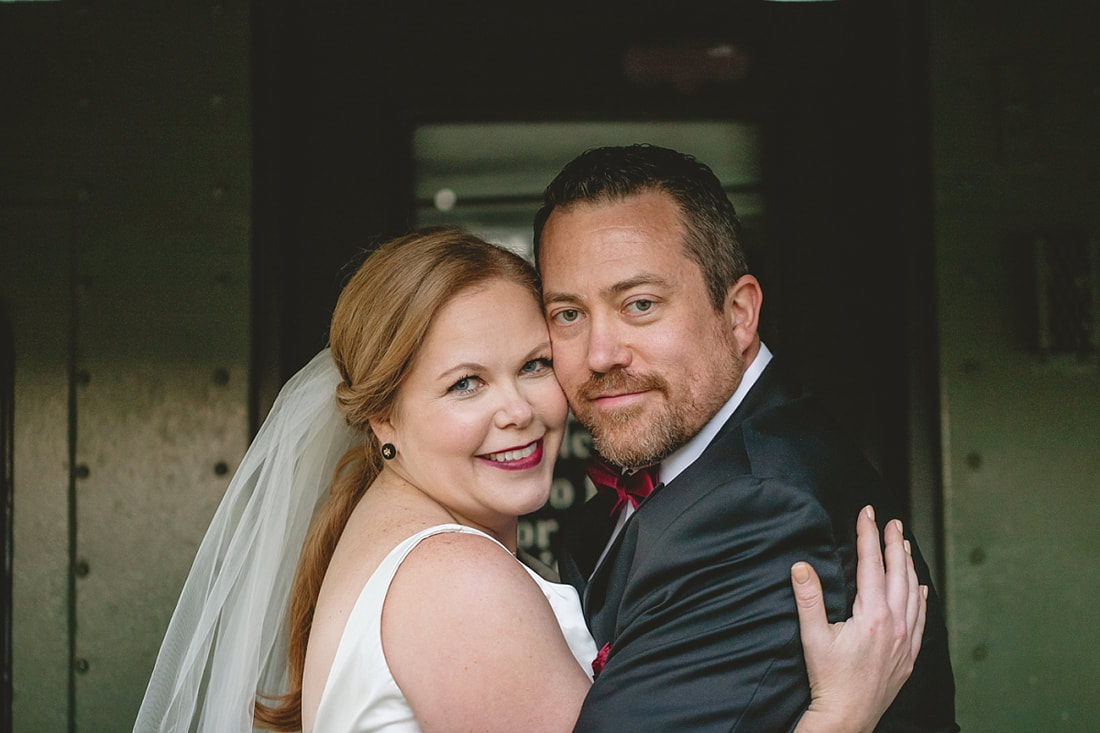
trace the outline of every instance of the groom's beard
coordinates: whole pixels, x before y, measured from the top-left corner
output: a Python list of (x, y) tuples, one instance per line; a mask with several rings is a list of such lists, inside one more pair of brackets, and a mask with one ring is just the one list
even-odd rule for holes
[[(725, 339), (729, 348), (724, 357), (718, 353), (698, 377), (699, 383), (674, 386), (664, 377), (655, 373), (636, 373), (619, 367), (606, 373), (592, 373), (569, 399), (576, 418), (591, 432), (596, 449), (604, 458), (622, 467), (637, 468), (656, 464), (691, 440), (722, 407), (736, 390), (744, 373), (745, 359), (729, 339)], [(615, 409), (600, 409), (595, 402), (600, 396), (645, 392), (644, 403)]]
[[(620, 368), (604, 374), (593, 373), (572, 400), (576, 417), (592, 434), (596, 449), (604, 458), (622, 467), (641, 467), (657, 463), (691, 438), (694, 432), (688, 418), (691, 411), (675, 404), (670, 397), (670, 388), (666, 379), (654, 374), (633, 374)], [(613, 410), (599, 409), (592, 404), (595, 399), (605, 394), (648, 392), (648, 404), (629, 406)]]

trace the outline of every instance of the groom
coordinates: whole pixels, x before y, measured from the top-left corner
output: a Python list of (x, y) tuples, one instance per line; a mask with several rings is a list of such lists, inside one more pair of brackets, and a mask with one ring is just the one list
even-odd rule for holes
[[(639, 482), (635, 494), (600, 492), (586, 505), (574, 547), (558, 562), (563, 578), (579, 586), (592, 633), (607, 657), (581, 712), (577, 731), (785, 731), (794, 727), (810, 700), (788, 572), (794, 562), (808, 559), (821, 577), (832, 622), (850, 616), (855, 590), (855, 518), (862, 505), (874, 504), (882, 521), (899, 515), (899, 507), (857, 448), (842, 439), (828, 418), (790, 382), (756, 333), (763, 295), (758, 281), (746, 269), (735, 212), (711, 169), (686, 155), (653, 146), (593, 149), (569, 163), (548, 187), (535, 221), (535, 252), (553, 347), (555, 371), (577, 418), (591, 431), (598, 452), (614, 465), (605, 475)], [(954, 731), (954, 686), (942, 610), (932, 591), (922, 649), (913, 672), (877, 729), (893, 731)], [(908, 535), (921, 583), (931, 585), (928, 570), (912, 537)]]

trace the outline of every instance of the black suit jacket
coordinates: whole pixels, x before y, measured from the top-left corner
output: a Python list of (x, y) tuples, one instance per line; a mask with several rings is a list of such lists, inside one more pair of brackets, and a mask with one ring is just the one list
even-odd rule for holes
[[(821, 578), (831, 622), (850, 617), (855, 593), (855, 521), (860, 508), (873, 503), (880, 526), (901, 512), (868, 462), (812, 401), (781, 377), (773, 360), (701, 457), (673, 481), (647, 498), (628, 521), (589, 582), (584, 585), (611, 531), (610, 500), (598, 495), (585, 506), (572, 552), (558, 560), (563, 579), (582, 585), (583, 604), (597, 646), (611, 645), (606, 665), (588, 694), (576, 727), (580, 731), (791, 731), (810, 701), (789, 570), (795, 561), (809, 560)], [(954, 684), (941, 605), (931, 587), (922, 649), (912, 675), (880, 723), (880, 731), (954, 731)], [(915, 540), (908, 533), (920, 582), (931, 585), (929, 573)]]

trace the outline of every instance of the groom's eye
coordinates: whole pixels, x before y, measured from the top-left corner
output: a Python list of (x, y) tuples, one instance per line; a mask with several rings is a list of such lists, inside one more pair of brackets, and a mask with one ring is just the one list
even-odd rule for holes
[(571, 323), (577, 320), (580, 315), (578, 310), (574, 309), (564, 309), (554, 314), (554, 319), (562, 323)]

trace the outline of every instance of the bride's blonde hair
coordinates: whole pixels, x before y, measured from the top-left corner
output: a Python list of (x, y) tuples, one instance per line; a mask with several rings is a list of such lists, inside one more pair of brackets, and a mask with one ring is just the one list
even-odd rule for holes
[(386, 419), (436, 314), (461, 291), (496, 280), (510, 281), (529, 289), (535, 302), (540, 304), (539, 283), (533, 268), (520, 256), (457, 229), (439, 228), (418, 231), (383, 244), (364, 261), (340, 294), (330, 326), (330, 352), (342, 378), (335, 397), (349, 425), (364, 436), (364, 442), (344, 455), (337, 468), (331, 489), (309, 530), (291, 589), (288, 652), (289, 691), (270, 705), (255, 703), (255, 726), (281, 731), (301, 731), (301, 691), (306, 649), (320, 586), (340, 536), (355, 505), (382, 468), (381, 448), (369, 425), (370, 419)]

